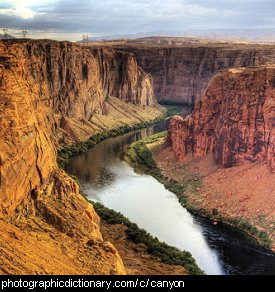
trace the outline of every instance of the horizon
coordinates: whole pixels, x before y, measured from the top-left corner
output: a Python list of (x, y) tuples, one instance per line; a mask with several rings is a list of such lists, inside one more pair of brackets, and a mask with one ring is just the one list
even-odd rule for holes
[(155, 32), (180, 33), (184, 36), (187, 31), (232, 30), (252, 30), (275, 29), (275, 10), (273, 1), (267, 0), (260, 1), (256, 0), (238, 0), (222, 1), (214, 0), (204, 1), (200, 0), (190, 1), (173, 0), (168, 2), (163, 0), (154, 0), (148, 3), (144, 0), (135, 1), (131, 0), (103, 0), (99, 2), (92, 0), (88, 1), (58, 0), (40, 0), (35, 2), (28, 0), (2, 0), (0, 4), (0, 26), (9, 28), (8, 33), (17, 37), (21, 35), (21, 30), (26, 29), (30, 38), (50, 38), (58, 40), (67, 40), (74, 41), (81, 40), (83, 34), (88, 34), (90, 38), (118, 35), (151, 34)]

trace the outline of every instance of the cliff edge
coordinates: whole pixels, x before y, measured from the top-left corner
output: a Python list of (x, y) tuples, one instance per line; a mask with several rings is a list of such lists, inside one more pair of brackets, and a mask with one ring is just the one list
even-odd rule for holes
[(264, 162), (268, 163), (272, 172), (275, 171), (275, 84), (275, 66), (266, 67), (231, 69), (218, 73), (211, 81), (201, 101), (197, 102), (193, 113), (185, 119), (177, 116), (171, 120), (169, 127), (169, 133), (168, 140), (176, 156), (179, 160), (183, 161), (190, 155), (195, 158), (200, 158), (212, 152), (215, 162), (224, 167), (229, 167), (240, 164), (245, 161), (256, 162)]
[[(93, 208), (79, 193), (77, 184), (58, 168), (56, 161), (56, 149), (68, 143), (84, 140), (92, 135), (110, 128), (157, 118), (163, 111), (157, 107), (153, 92), (151, 76), (146, 74), (137, 64), (134, 57), (128, 53), (104, 49), (86, 49), (68, 42), (18, 40), (0, 41), (0, 224), (1, 230), (0, 247), (1, 251), (0, 262), (0, 273), (7, 274), (124, 274), (125, 270), (117, 250), (109, 243), (104, 241), (99, 229), (99, 219)], [(117, 121), (111, 120), (119, 116)]]
[(274, 64), (275, 56), (275, 46), (271, 45), (243, 44), (228, 44), (211, 43), (207, 44), (189, 44), (180, 46), (170, 45), (134, 44), (116, 45), (119, 49), (133, 53), (136, 57), (139, 66), (152, 75), (154, 82), (154, 90), (158, 100), (165, 103), (180, 103), (194, 105), (196, 101), (200, 100), (210, 81), (217, 72), (224, 69)]

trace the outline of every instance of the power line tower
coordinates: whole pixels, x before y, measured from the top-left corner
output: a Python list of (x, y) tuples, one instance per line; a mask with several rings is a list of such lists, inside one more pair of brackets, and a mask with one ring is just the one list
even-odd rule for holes
[(28, 31), (23, 29), (22, 30), (22, 38), (25, 39), (28, 33)]
[(83, 34), (83, 42), (89, 42), (89, 39), (88, 34)]
[(7, 36), (8, 34), (8, 28), (4, 27), (2, 28), (4, 36)]

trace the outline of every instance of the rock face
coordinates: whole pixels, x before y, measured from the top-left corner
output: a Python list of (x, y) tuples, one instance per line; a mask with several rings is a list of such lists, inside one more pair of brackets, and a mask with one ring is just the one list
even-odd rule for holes
[(73, 180), (68, 177), (65, 173), (59, 170), (55, 170), (52, 174), (47, 183), (40, 188), (35, 190), (25, 198), (17, 208), (16, 212), (10, 220), (0, 220), (0, 228), (1, 232), (0, 239), (0, 274), (29, 274), (33, 275), (50, 274), (68, 274), (72, 275), (95, 274), (125, 274), (124, 266), (120, 257), (117, 251), (112, 244), (103, 240), (99, 226), (99, 218), (92, 206), (79, 194), (78, 187)]
[(222, 69), (255, 66), (275, 63), (275, 46), (247, 45), (233, 45), (211, 44), (213, 45), (204, 46), (168, 47), (144, 45), (130, 45), (118, 48), (131, 52), (136, 56), (138, 64), (147, 72), (152, 75), (154, 83), (154, 89), (158, 100), (167, 103), (185, 103), (194, 105), (195, 101), (200, 100), (209, 82), (216, 72)]
[(29, 78), (36, 81), (39, 85), (40, 98), (48, 100), (55, 113), (59, 113), (63, 115), (89, 120), (94, 112), (100, 112), (104, 111), (104, 104), (105, 100), (108, 96), (112, 96), (128, 102), (143, 106), (155, 105), (155, 99), (153, 94), (151, 77), (144, 72), (137, 64), (135, 58), (130, 54), (109, 49), (85, 49), (68, 42), (52, 42), (38, 41), (36, 42), (5, 42), (4, 51), (19, 54), (24, 63)]
[[(136, 113), (144, 107), (150, 107), (153, 118), (162, 112), (153, 106), (156, 106), (151, 77), (138, 67), (134, 57), (128, 53), (104, 49), (85, 49), (68, 42), (38, 41), (10, 41), (0, 41), (0, 221), (7, 227), (22, 235), (22, 244), (17, 246), (19, 251), (27, 247), (26, 240), (35, 234), (29, 234), (30, 226), (45, 235), (47, 228), (55, 227), (59, 232), (52, 232), (52, 246), (47, 246), (47, 239), (44, 247), (48, 257), (39, 257), (30, 250), (23, 252), (19, 270), (14, 268), (15, 273), (24, 273), (31, 270), (28, 264), (33, 256), (39, 258), (33, 270), (42, 273), (48, 262), (53, 260), (55, 254), (60, 254), (58, 246), (64, 241), (64, 246), (78, 242), (76, 249), (82, 250), (87, 257), (98, 258), (98, 262), (81, 264), (83, 259), (67, 265), (75, 265), (68, 269), (64, 265), (63, 269), (51, 269), (59, 273), (73, 273), (77, 271), (101, 273), (126, 273), (117, 251), (103, 241), (99, 231), (93, 234), (93, 230), (98, 230), (95, 212), (79, 194), (76, 184), (58, 169), (56, 161), (56, 148), (66, 141), (77, 141), (106, 128), (108, 112), (112, 106), (124, 105), (125, 114), (136, 117), (132, 121), (129, 117), (127, 123), (137, 122), (146, 116)], [(4, 253), (0, 258), (0, 273), (13, 273), (11, 255)], [(97, 242), (97, 252), (88, 250), (83, 239)], [(5, 225), (17, 212), (20, 219), (15, 226)], [(18, 210), (25, 200), (30, 207), (21, 214)], [(0, 245), (5, 250), (10, 249), (3, 239), (5, 230), (4, 226)], [(112, 128), (119, 125), (118, 121), (111, 123)], [(30, 209), (33, 216), (25, 218)], [(127, 102), (131, 111), (127, 113)], [(84, 222), (88, 222), (86, 228), (83, 227)], [(6, 242), (11, 239), (7, 234)], [(34, 238), (33, 243), (40, 244)], [(99, 124), (103, 119), (106, 124)], [(23, 253), (28, 258), (24, 261)], [(77, 230), (82, 230), (81, 236)], [(69, 205), (63, 210), (64, 205)]]
[(143, 71), (137, 64), (136, 58), (131, 54), (120, 51), (116, 51), (103, 49), (90, 49), (99, 64), (99, 72), (105, 95), (110, 96), (114, 96), (123, 101), (143, 106), (152, 106), (156, 104), (152, 82), (152, 77)]
[[(1, 191), (0, 204), (0, 211), (11, 215), (17, 205), (25, 195), (38, 186), (46, 182), (56, 165), (55, 147), (53, 141), (57, 147), (60, 142), (57, 138), (60, 128), (69, 136), (74, 135), (66, 120), (71, 119), (76, 123), (88, 122), (94, 115), (104, 114), (109, 97), (114, 96), (124, 101), (141, 106), (154, 105), (155, 101), (150, 76), (144, 73), (137, 65), (134, 58), (131, 54), (104, 49), (84, 49), (67, 42), (37, 41), (6, 41), (0, 43), (0, 98), (1, 106), (0, 129), (1, 152), (0, 187)], [(91, 129), (88, 135), (93, 134)]]
[(223, 71), (217, 74), (212, 80), (203, 96), (202, 100), (196, 103), (193, 113), (185, 119), (177, 116), (171, 120), (169, 127), (168, 141), (178, 159), (184, 162), (190, 154), (193, 158), (199, 158), (213, 152), (214, 160), (223, 167), (230, 167), (245, 161), (257, 162), (255, 161), (267, 162), (274, 173), (275, 169), (275, 66), (264, 67), (232, 69)]

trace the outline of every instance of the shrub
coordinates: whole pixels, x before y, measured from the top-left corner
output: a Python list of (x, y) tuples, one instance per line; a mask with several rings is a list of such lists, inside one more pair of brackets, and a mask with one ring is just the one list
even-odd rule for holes
[(254, 226), (246, 220), (242, 218), (231, 218), (226, 220), (232, 225), (245, 232), (249, 235), (254, 237), (258, 242), (260, 244), (264, 247), (269, 249), (270, 248), (272, 243), (267, 233), (263, 231), (260, 231)]
[(217, 216), (219, 213), (217, 209), (215, 208), (212, 209), (212, 214), (213, 216)]

